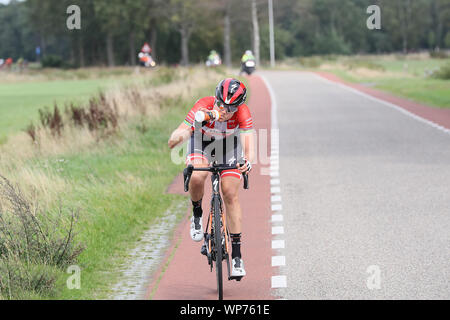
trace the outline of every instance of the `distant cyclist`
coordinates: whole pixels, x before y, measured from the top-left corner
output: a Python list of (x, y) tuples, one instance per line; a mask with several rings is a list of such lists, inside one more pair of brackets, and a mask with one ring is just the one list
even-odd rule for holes
[(256, 63), (256, 59), (253, 54), (251, 50), (246, 50), (244, 54), (241, 59), (241, 73), (244, 72), (250, 75), (255, 71)]
[(256, 60), (256, 59), (253, 54), (251, 50), (246, 50), (244, 54), (241, 59), (241, 63), (243, 64), (249, 60)]
[[(246, 275), (241, 252), (241, 241), (242, 231), (241, 227), (242, 213), (238, 197), (238, 190), (243, 173), (251, 170), (254, 157), (253, 121), (249, 108), (245, 103), (247, 95), (247, 90), (244, 84), (236, 79), (229, 78), (221, 81), (216, 88), (215, 96), (204, 97), (198, 100), (180, 125), (172, 134), (168, 142), (170, 149), (190, 138), (188, 149), (186, 164), (192, 164), (198, 167), (207, 167), (214, 159), (220, 164), (237, 165), (239, 169), (223, 171), (221, 175), (221, 187), (226, 210), (228, 227), (232, 245), (232, 267), (231, 276), (241, 277)], [(198, 242), (203, 240), (202, 203), (205, 181), (209, 173), (194, 171), (190, 181), (189, 190), (193, 207), (193, 215), (191, 219), (190, 235), (193, 240)], [(219, 115), (219, 119), (212, 119), (197, 125), (195, 120), (198, 112), (202, 113)], [(239, 163), (245, 163), (241, 167)]]

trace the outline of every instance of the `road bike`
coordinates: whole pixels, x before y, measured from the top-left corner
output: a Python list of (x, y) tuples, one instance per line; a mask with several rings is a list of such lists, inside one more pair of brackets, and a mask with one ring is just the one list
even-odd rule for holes
[[(223, 280), (222, 261), (226, 260), (228, 275), (228, 280), (235, 280), (240, 281), (243, 277), (232, 277), (231, 274), (229, 252), (230, 254), (230, 238), (226, 222), (226, 214), (224, 214), (220, 192), (220, 173), (225, 170), (237, 169), (237, 165), (219, 165), (215, 160), (210, 167), (197, 168), (192, 165), (188, 165), (184, 170), (184, 188), (185, 192), (189, 192), (189, 183), (193, 171), (202, 171), (211, 172), (212, 192), (211, 207), (204, 233), (204, 245), (201, 252), (206, 255), (208, 263), (212, 272), (214, 263), (216, 266), (216, 272), (218, 296), (218, 300), (223, 300)], [(249, 189), (248, 176), (245, 172), (243, 175), (244, 185), (244, 189)]]

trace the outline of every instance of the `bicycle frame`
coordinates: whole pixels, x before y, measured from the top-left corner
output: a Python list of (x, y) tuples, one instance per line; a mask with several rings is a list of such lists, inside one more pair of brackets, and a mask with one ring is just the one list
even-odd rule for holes
[[(236, 166), (221, 166), (214, 162), (211, 167), (205, 168), (195, 168), (190, 164), (184, 171), (184, 188), (186, 192), (189, 190), (189, 182), (193, 171), (204, 171), (211, 172), (212, 193), (211, 208), (206, 227), (205, 226), (204, 240), (207, 245), (207, 258), (212, 272), (214, 260), (216, 263), (216, 270), (218, 285), (219, 300), (223, 300), (223, 287), (222, 264), (223, 259), (227, 261), (228, 280), (235, 280), (240, 281), (242, 277), (232, 278), (230, 271), (229, 248), (229, 235), (227, 227), (226, 215), (222, 209), (222, 200), (220, 194), (220, 173), (225, 170), (236, 169)], [(243, 173), (244, 181), (244, 188), (248, 190), (248, 175)]]

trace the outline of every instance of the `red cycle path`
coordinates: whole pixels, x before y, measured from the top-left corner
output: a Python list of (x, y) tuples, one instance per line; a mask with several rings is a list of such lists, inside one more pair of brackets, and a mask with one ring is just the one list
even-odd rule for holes
[(445, 128), (450, 129), (450, 109), (441, 109), (428, 106), (409, 100), (395, 96), (386, 92), (367, 87), (363, 85), (347, 82), (332, 74), (325, 72), (315, 72), (320, 76), (334, 82), (344, 84), (374, 97), (388, 102), (398, 106), (412, 113), (437, 124)]
[[(247, 274), (240, 282), (234, 281), (227, 281), (224, 275), (224, 299), (247, 300), (274, 299), (271, 293), (271, 278), (273, 271), (271, 265), (272, 250), (271, 245), (271, 215), (270, 192), (270, 176), (261, 174), (261, 165), (255, 164), (250, 175), (249, 190), (240, 189), (240, 201), (243, 213), (242, 224), (242, 254)], [(212, 273), (205, 257), (200, 254), (201, 242), (193, 242), (189, 236), (190, 218), (193, 210), (189, 207), (184, 218), (176, 230), (170, 247), (158, 271), (153, 276), (145, 297), (157, 300), (214, 300), (218, 299), (215, 268)], [(269, 134), (267, 140), (270, 144), (271, 112), (271, 104), (269, 92), (261, 78), (257, 76), (247, 77), (247, 84), (251, 89), (251, 96), (249, 105), (254, 121), (255, 130), (266, 129)], [(203, 201), (204, 225), (206, 225), (207, 213), (210, 205), (211, 191), (210, 180), (207, 179)], [(180, 174), (169, 188), (169, 192), (186, 194), (183, 191), (182, 177)], [(226, 264), (224, 263), (224, 272), (227, 273)], [(271, 150), (268, 145), (266, 150)]]

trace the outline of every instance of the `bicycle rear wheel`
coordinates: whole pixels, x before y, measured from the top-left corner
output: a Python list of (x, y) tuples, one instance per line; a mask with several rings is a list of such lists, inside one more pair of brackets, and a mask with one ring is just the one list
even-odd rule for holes
[(223, 301), (223, 272), (222, 265), (223, 255), (222, 242), (223, 236), (221, 222), (221, 208), (219, 199), (215, 196), (214, 203), (214, 240), (215, 246), (216, 268), (216, 273), (218, 293), (218, 299)]

